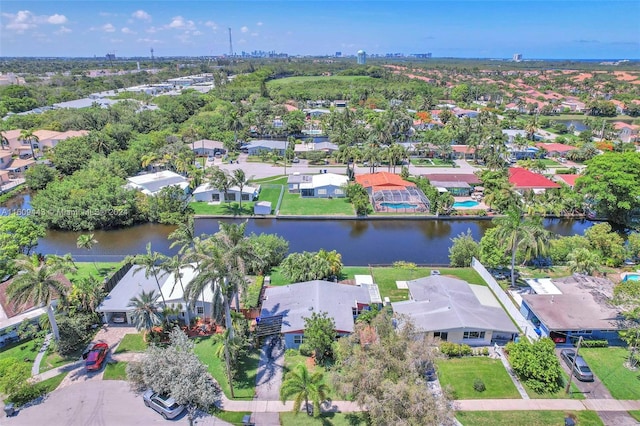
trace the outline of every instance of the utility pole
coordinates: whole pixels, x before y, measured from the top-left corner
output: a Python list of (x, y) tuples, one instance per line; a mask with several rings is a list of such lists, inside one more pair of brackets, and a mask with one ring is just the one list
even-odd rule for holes
[(574, 374), (574, 367), (575, 369), (576, 360), (579, 355), (579, 351), (583, 338), (584, 337), (580, 336), (578, 342), (572, 364), (570, 370), (570, 374), (567, 386), (565, 391), (567, 395), (568, 394), (569, 394), (572, 381)]

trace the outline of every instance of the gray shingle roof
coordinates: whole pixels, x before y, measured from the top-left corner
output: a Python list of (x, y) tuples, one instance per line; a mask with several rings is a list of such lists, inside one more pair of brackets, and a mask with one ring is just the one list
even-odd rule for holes
[(267, 288), (265, 292), (265, 299), (262, 304), (261, 317), (268, 317), (282, 315), (283, 319), (281, 332), (286, 333), (304, 329), (304, 318), (310, 317), (313, 312), (327, 312), (328, 316), (334, 319), (337, 331), (353, 332), (354, 326), (353, 313), (352, 309), (356, 307), (356, 303), (370, 304), (370, 297), (367, 288), (336, 283), (320, 280), (316, 280), (283, 286)]
[(515, 333), (517, 329), (511, 320), (501, 307), (500, 308), (481, 304), (469, 283), (458, 279), (442, 276), (430, 276), (407, 282), (413, 300), (392, 303), (393, 312), (411, 317), (417, 327), (424, 331), (442, 331), (462, 328), (488, 330)]

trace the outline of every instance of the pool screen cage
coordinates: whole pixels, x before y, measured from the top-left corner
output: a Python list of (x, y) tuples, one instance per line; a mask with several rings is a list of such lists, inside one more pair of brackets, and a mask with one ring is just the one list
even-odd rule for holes
[(427, 213), (430, 209), (430, 203), (428, 199), (421, 190), (416, 187), (407, 187), (403, 189), (384, 189), (373, 192), (372, 197), (372, 203), (376, 212), (420, 212)]

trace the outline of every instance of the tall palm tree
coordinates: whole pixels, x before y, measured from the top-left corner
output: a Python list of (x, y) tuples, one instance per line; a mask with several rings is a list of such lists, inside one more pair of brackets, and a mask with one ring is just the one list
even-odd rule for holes
[(574, 272), (590, 275), (597, 271), (602, 263), (600, 256), (597, 252), (592, 251), (587, 248), (580, 247), (570, 253), (567, 258), (567, 265), (571, 273), (576, 273)]
[[(294, 410), (296, 414), (301, 410), (302, 401), (304, 400), (306, 410), (308, 415), (316, 417), (320, 415), (320, 406), (327, 398), (329, 390), (328, 386), (323, 381), (323, 375), (320, 371), (310, 374), (307, 367), (303, 364), (298, 364), (295, 368), (286, 375), (280, 390), (280, 397), (283, 404), (289, 396), (295, 396), (294, 403)], [(309, 403), (310, 399), (312, 403), (313, 412)]]
[(127, 306), (133, 308), (131, 315), (132, 322), (138, 331), (145, 330), (145, 333), (149, 332), (153, 327), (162, 324), (163, 318), (162, 311), (158, 309), (157, 302), (159, 295), (155, 293), (155, 289), (148, 292), (143, 291), (138, 297), (131, 298)]
[(162, 270), (173, 275), (174, 279), (174, 288), (172, 288), (171, 293), (172, 294), (175, 288), (175, 284), (179, 283), (183, 293), (183, 297), (186, 301), (185, 312), (185, 322), (187, 325), (190, 324), (190, 314), (189, 303), (185, 295), (185, 288), (182, 279), (183, 275), (181, 270), (186, 267), (190, 267), (191, 265), (185, 263), (180, 256), (176, 255), (168, 258), (161, 266)]
[(523, 217), (519, 209), (513, 208), (506, 212), (505, 216), (492, 219), (497, 228), (497, 239), (507, 242), (507, 247), (511, 254), (511, 285), (515, 287), (515, 266), (517, 250), (521, 248), (526, 250), (525, 256), (529, 259), (546, 252), (546, 246), (550, 237), (548, 232), (543, 228), (541, 218), (539, 217)]
[(239, 188), (240, 196), (239, 207), (241, 213), (242, 211), (242, 203), (243, 189), (249, 182), (250, 178), (247, 177), (245, 173), (242, 169), (235, 169), (231, 178), (231, 183)]
[(209, 182), (210, 185), (218, 190), (223, 192), (224, 196), (224, 201), (227, 202), (227, 198), (229, 189), (232, 185), (231, 178), (226, 171), (216, 167), (213, 170)]
[(32, 157), (35, 161), (35, 153), (34, 149), (33, 144), (39, 142), (39, 140), (38, 136), (34, 134), (31, 130), (22, 130), (19, 137), (19, 140), (24, 141), (29, 143), (31, 150)]
[[(77, 237), (77, 248), (82, 248), (91, 251), (94, 245), (99, 242), (94, 238), (94, 234), (93, 233), (89, 234), (83, 234)], [(100, 272), (94, 259), (93, 263), (95, 268), (100, 276)]]
[(169, 248), (173, 248), (179, 245), (180, 246), (178, 254), (182, 255), (185, 254), (186, 251), (193, 247), (196, 238), (195, 231), (195, 224), (194, 219), (192, 215), (187, 217), (185, 222), (179, 224), (178, 226), (168, 237), (172, 242)]
[(162, 264), (166, 262), (168, 257), (158, 252), (151, 252), (151, 243), (146, 244), (146, 254), (139, 254), (132, 256), (127, 256), (125, 259), (125, 263), (131, 263), (136, 266), (133, 275), (134, 275), (141, 270), (145, 269), (145, 278), (149, 278), (152, 274), (155, 279), (158, 289), (160, 298), (162, 298), (163, 306), (166, 307), (166, 301), (162, 292), (161, 286), (159, 281), (158, 274), (161, 270)]
[(46, 306), (48, 317), (55, 340), (58, 341), (60, 337), (58, 327), (56, 322), (52, 305), (52, 301), (57, 297), (61, 302), (65, 301), (67, 294), (67, 289), (58, 279), (62, 272), (63, 268), (61, 263), (53, 262), (47, 262), (37, 255), (30, 256), (20, 255), (14, 260), (14, 264), (20, 272), (15, 277), (7, 289), (7, 295), (9, 300), (19, 305), (23, 305), (29, 301), (37, 305)]
[(78, 304), (76, 307), (85, 312), (94, 312), (106, 295), (104, 289), (102, 282), (93, 276), (87, 276), (74, 283), (69, 298)]

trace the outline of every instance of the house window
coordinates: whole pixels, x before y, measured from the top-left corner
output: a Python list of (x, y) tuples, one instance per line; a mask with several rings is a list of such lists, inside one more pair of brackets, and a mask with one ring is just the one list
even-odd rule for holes
[(250, 195), (248, 194), (242, 194), (241, 197), (243, 201), (249, 201), (250, 199)]
[(466, 339), (484, 339), (485, 337), (485, 332), (483, 331), (481, 332), (464, 332), (463, 338)]
[(438, 338), (442, 340), (443, 341), (447, 341), (448, 337), (448, 332), (434, 332), (434, 338)]
[(327, 189), (318, 189), (317, 191), (318, 195), (327, 195)]
[(313, 197), (314, 195), (314, 190), (312, 189), (302, 189), (301, 192), (301, 196), (306, 197)]
[(229, 193), (225, 194), (225, 201), (236, 201), (236, 197), (235, 193)]
[(212, 194), (212, 201), (220, 201), (220, 194), (218, 193), (214, 194)]
[(334, 192), (335, 195), (344, 195), (344, 190), (342, 189), (335, 189)]
[(294, 335), (293, 340), (294, 344), (302, 344), (303, 342), (304, 336), (302, 335)]
[(204, 307), (202, 306), (197, 306), (196, 309), (196, 313), (199, 315), (203, 315), (204, 313)]

